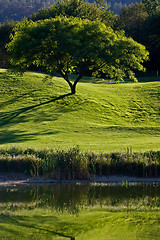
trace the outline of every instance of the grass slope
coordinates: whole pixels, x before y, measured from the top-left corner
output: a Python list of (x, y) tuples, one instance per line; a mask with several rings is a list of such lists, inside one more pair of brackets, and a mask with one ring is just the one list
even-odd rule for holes
[(35, 73), (25, 73), (24, 76), (16, 76), (1, 70), (0, 75), (0, 145), (7, 146), (12, 144), (18, 144), (24, 147), (35, 147), (39, 148), (50, 147), (56, 147), (67, 148), (78, 144), (82, 150), (108, 151), (115, 150), (119, 150), (130, 147), (134, 150), (144, 151), (153, 149), (158, 151), (160, 144), (160, 112), (159, 108), (160, 92), (160, 82), (146, 82), (119, 84), (93, 84), (91, 80), (87, 78), (82, 80), (77, 86), (77, 95), (66, 95), (70, 92), (68, 86), (63, 79), (59, 77), (49, 78), (47, 75)]
[[(99, 210), (95, 209), (88, 210), (86, 209), (78, 215), (73, 215), (65, 213), (63, 214), (58, 214), (54, 211), (34, 209), (30, 210), (22, 210), (18, 212), (6, 213), (0, 215), (0, 233), (1, 239), (6, 240), (10, 239), (11, 240), (33, 239), (34, 240), (49, 240), (53, 239), (60, 240), (66, 239), (85, 240), (83, 239), (92, 240), (131, 240), (129, 239), (140, 240), (159, 239), (160, 237), (159, 227), (160, 217), (160, 212), (153, 211), (130, 211), (124, 212), (116, 211), (118, 212), (107, 211), (104, 209)], [(71, 238), (73, 236), (76, 238)]]

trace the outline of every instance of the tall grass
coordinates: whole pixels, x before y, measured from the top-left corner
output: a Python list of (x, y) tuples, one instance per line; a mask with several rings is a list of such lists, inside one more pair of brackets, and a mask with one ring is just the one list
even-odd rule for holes
[(142, 153), (140, 152), (133, 152), (129, 149), (119, 152), (102, 153), (90, 152), (82, 152), (78, 146), (72, 148), (64, 150), (65, 149), (31, 149), (33, 148), (24, 149), (17, 147), (11, 147), (7, 149), (3, 148), (0, 148), (0, 172), (18, 172), (23, 173), (37, 177), (42, 176), (45, 178), (50, 178), (62, 180), (85, 179), (90, 179), (94, 175), (124, 175), (140, 177), (156, 177), (160, 176), (160, 151), (150, 151)]

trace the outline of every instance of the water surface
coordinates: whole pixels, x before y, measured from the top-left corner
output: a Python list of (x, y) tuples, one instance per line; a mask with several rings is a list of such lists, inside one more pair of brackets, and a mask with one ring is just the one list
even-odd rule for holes
[(4, 187), (0, 188), (0, 239), (77, 239), (112, 239), (160, 239), (160, 185), (141, 185), (135, 184), (116, 186), (108, 184), (52, 184), (50, 185), (37, 185)]

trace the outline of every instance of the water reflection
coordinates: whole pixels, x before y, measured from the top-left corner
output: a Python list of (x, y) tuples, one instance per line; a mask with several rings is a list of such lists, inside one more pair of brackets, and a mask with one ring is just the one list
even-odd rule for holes
[(51, 185), (37, 185), (13, 187), (0, 188), (0, 210), (22, 208), (35, 208), (39, 207), (44, 208), (50, 208), (62, 212), (67, 211), (71, 213), (76, 214), (83, 208), (99, 207), (106, 208), (112, 211), (121, 210), (121, 211), (153, 209), (160, 209), (160, 186), (147, 185), (127, 186), (109, 186), (101, 185), (79, 184), (81, 185), (73, 184), (55, 184)]

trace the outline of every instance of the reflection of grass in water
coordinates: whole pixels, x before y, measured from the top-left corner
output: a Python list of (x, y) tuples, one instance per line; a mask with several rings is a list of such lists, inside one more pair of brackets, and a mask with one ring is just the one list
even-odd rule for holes
[(93, 239), (97, 240), (108, 239), (112, 240), (131, 239), (151, 239), (160, 238), (159, 227), (160, 216), (160, 212), (141, 211), (125, 212), (110, 212), (103, 209), (99, 209), (90, 209), (82, 211), (78, 216), (72, 215), (66, 213), (62, 214), (57, 214), (57, 212), (39, 209), (39, 210), (26, 211), (26, 210), (14, 212), (13, 214), (0, 215), (0, 233), (1, 239), (11, 239), (15, 240), (24, 239), (48, 239), (69, 239), (70, 236), (75, 236), (75, 240), (85, 239), (89, 240)]
[(66, 213), (73, 215), (79, 215), (80, 213), (83, 209), (100, 208), (109, 211), (114, 211), (118, 212), (119, 211), (123, 212), (130, 211), (159, 211), (160, 209), (160, 197), (156, 196), (157, 197), (152, 197), (146, 196), (142, 198), (135, 198), (122, 199), (114, 198), (110, 197), (102, 199), (90, 199), (84, 198), (79, 201), (75, 201), (71, 199), (67, 201), (69, 202), (58, 203), (58, 200), (54, 201), (54, 196), (51, 196), (52, 200), (46, 197), (46, 200), (42, 199), (33, 200), (33, 201), (26, 203), (18, 202), (14, 202), (0, 203), (0, 211), (3, 213), (7, 213), (14, 212), (18, 210), (22, 210), (29, 209), (27, 210), (38, 209), (44, 209), (45, 211), (46, 207), (49, 211), (56, 211), (56, 212), (61, 214)]
[[(54, 240), (71, 239), (75, 236), (75, 240), (104, 240), (125, 240), (138, 239), (136, 240), (147, 239), (160, 239), (159, 227), (160, 217), (160, 207), (159, 186), (139, 186), (118, 187), (90, 186), (84, 186), (68, 184), (60, 184), (42, 187), (35, 186), (30, 188), (25, 192), (21, 186), (18, 192), (17, 187), (11, 187), (6, 189), (1, 189), (0, 196), (1, 196), (0, 211), (0, 239), (23, 240), (21, 239), (41, 240), (56, 239)], [(22, 195), (24, 195), (24, 199), (22, 202)], [(29, 195), (27, 199), (26, 193)]]

